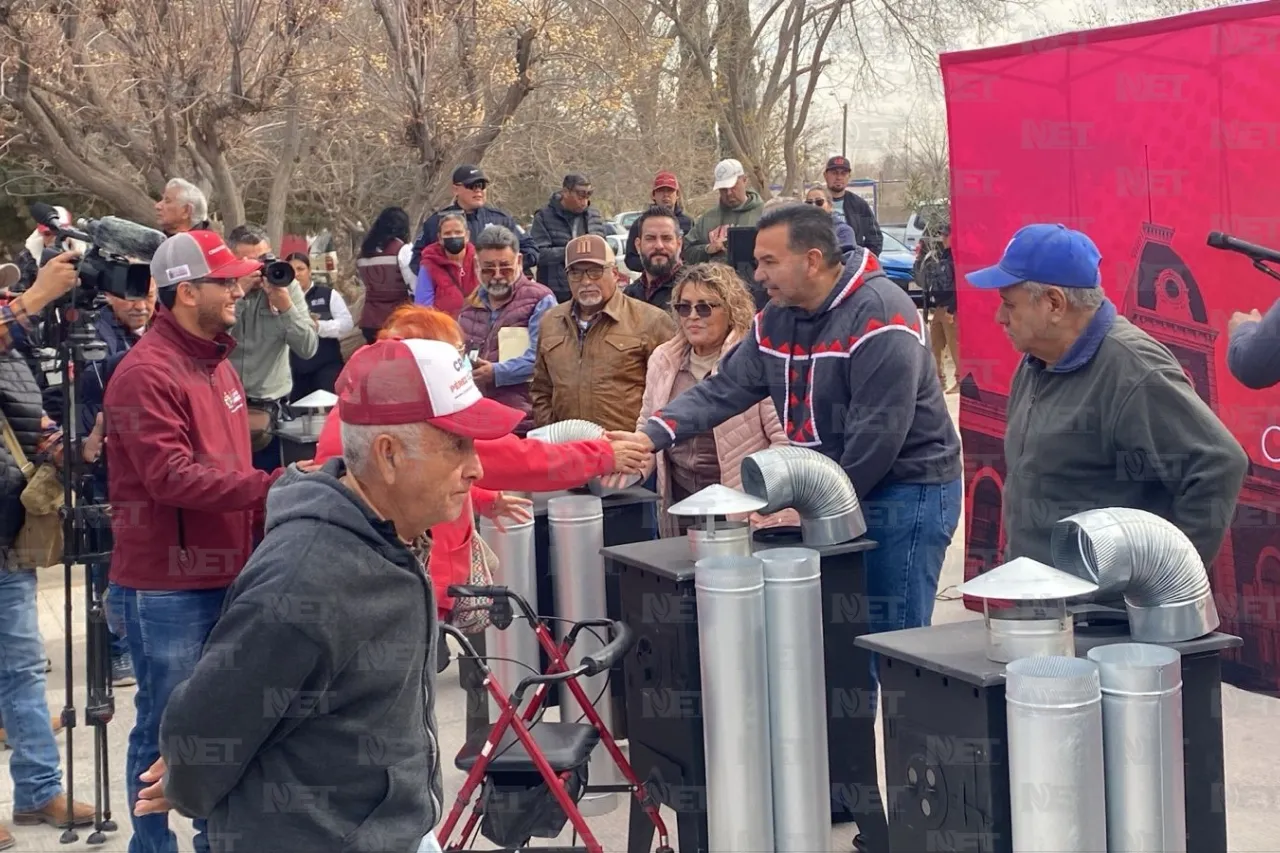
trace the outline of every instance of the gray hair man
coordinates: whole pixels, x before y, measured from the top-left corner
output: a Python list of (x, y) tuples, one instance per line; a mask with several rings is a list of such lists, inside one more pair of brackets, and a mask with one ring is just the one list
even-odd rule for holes
[(209, 229), (207, 197), (200, 188), (190, 182), (180, 178), (174, 178), (167, 183), (160, 199), (155, 206), (158, 227), (168, 235), (199, 229)]
[[(170, 697), (161, 731), (162, 757), (142, 778), (151, 785), (139, 793), (135, 814), (157, 813), (170, 808), (208, 820), (212, 853), (232, 853), (246, 837), (260, 850), (337, 850), (353, 853), (440, 851), (430, 830), (442, 816), (441, 754), (434, 713), (438, 624), (431, 580), (410, 546), (436, 525), (455, 520), (467, 504), (470, 488), (483, 474), (473, 441), (505, 437), (522, 414), (483, 397), (471, 380), (463, 358), (449, 342), (387, 339), (357, 350), (337, 382), (343, 454), (310, 473), (292, 467), (268, 496), (266, 536), (228, 593), (223, 612), (192, 675)], [(235, 744), (219, 761), (190, 760), (189, 743)]]
[(525, 416), (515, 431), (522, 436), (532, 427), (532, 408), (529, 395), (529, 384), (534, 372), (542, 316), (558, 303), (550, 288), (529, 279), (523, 274), (519, 238), (504, 226), (490, 225), (482, 231), (475, 243), (477, 271), (480, 285), (467, 299), (458, 317), (466, 349), (472, 356), (475, 382), (485, 395), (523, 412)]
[(1051, 565), (1050, 528), (1062, 517), (1093, 508), (1128, 507), (1152, 512), (1174, 523), (1190, 538), (1206, 565), (1212, 562), (1225, 537), (1247, 469), (1245, 451), (1195, 390), (1177, 359), (1167, 348), (1119, 315), (1101, 288), (1100, 253), (1090, 237), (1059, 224), (1034, 224), (1017, 231), (998, 263), (965, 276), (972, 286), (1000, 292), (996, 319), (1016, 350), (1024, 354), (1012, 380), (1007, 409), (1003, 519), (1007, 561), (1023, 555)]

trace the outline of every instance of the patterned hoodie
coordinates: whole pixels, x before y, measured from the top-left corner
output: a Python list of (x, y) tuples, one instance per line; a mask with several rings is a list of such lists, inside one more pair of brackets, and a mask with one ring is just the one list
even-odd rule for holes
[(659, 451), (711, 428), (771, 396), (791, 443), (817, 450), (842, 464), (858, 494), (865, 498), (881, 483), (943, 484), (961, 477), (960, 442), (947, 410), (920, 318), (909, 297), (880, 271), (876, 257), (862, 248), (846, 254), (844, 272), (816, 312), (771, 303), (755, 317), (752, 334), (721, 361), (719, 371), (659, 410), (642, 429)]

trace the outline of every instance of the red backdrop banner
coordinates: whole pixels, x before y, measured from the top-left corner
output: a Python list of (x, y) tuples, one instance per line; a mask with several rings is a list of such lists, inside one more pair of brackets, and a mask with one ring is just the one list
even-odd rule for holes
[[(1280, 74), (1280, 2), (1264, 2), (942, 57), (949, 132), (953, 242), (958, 276), (996, 261), (1016, 228), (1032, 222), (1059, 222), (1088, 233), (1101, 249), (1104, 289), (1122, 313), (1171, 349), (1196, 387), (1243, 445), (1252, 462), (1230, 535), (1211, 571), (1224, 629), (1245, 638), (1227, 673), (1234, 681), (1280, 687), (1280, 390), (1247, 390), (1226, 370), (1227, 323), (1234, 310), (1266, 309), (1280, 297), (1280, 284), (1254, 270), (1242, 256), (1208, 248), (1206, 234), (1216, 229), (1280, 249), (1280, 100), (1274, 93)], [(994, 320), (998, 296), (961, 286), (958, 307), (963, 382), (960, 417), (966, 468), (967, 578), (997, 563), (1003, 543), (1001, 512), (1006, 394), (1018, 357)]]

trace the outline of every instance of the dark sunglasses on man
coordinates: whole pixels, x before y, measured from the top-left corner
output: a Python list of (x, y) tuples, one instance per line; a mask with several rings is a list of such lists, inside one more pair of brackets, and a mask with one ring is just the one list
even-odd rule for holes
[(714, 310), (722, 306), (717, 303), (709, 303), (701, 301), (696, 303), (682, 302), (676, 303), (674, 307), (676, 312), (679, 317), (686, 319), (690, 317), (692, 313), (696, 313), (699, 318), (708, 319)]
[(465, 188), (469, 190), (486, 190), (488, 186), (488, 180), (479, 180), (464, 185)]

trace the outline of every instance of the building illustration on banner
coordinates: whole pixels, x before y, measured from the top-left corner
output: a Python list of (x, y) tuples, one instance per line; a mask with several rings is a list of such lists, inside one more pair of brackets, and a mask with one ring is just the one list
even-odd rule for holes
[[(1280, 471), (1251, 463), (1228, 535), (1210, 571), (1223, 631), (1244, 638), (1242, 648), (1224, 654), (1230, 680), (1280, 690), (1280, 632), (1277, 605), (1280, 600), (1280, 554), (1273, 507), (1280, 506)], [(1220, 332), (1210, 324), (1203, 297), (1194, 275), (1173, 246), (1174, 228), (1146, 221), (1137, 236), (1119, 312), (1164, 345), (1177, 357), (1197, 393), (1215, 412), (1219, 410), (1217, 368), (1214, 354)], [(967, 528), (965, 574), (966, 580), (1000, 564), (1005, 541), (1002, 520), (1005, 421), (1008, 396), (980, 387), (972, 373), (962, 379), (960, 429), (964, 448)]]

